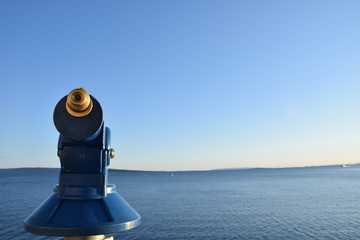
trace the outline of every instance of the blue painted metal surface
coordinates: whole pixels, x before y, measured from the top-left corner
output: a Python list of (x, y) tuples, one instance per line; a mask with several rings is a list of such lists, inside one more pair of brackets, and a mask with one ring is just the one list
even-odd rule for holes
[(96, 99), (91, 96), (93, 107), (90, 113), (84, 117), (75, 117), (68, 113), (65, 107), (66, 101), (66, 96), (57, 103), (54, 113), (54, 123), (60, 134), (58, 145), (58, 155), (60, 159), (61, 167), (59, 177), (59, 184), (55, 186), (53, 193), (25, 220), (24, 227), (26, 231), (36, 234), (52, 236), (85, 236), (105, 234), (105, 235), (133, 228), (140, 224), (140, 216), (116, 191), (115, 185), (107, 183), (108, 169), (110, 162), (111, 147), (110, 138), (110, 129), (104, 126), (102, 108)]

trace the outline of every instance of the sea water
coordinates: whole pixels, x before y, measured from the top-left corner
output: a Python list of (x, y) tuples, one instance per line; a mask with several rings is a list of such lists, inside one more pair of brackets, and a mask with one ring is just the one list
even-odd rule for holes
[[(131, 230), (114, 234), (115, 239), (221, 239), (356, 239), (360, 239), (360, 166), (343, 167), (325, 167), (290, 168), (278, 169), (254, 169), (190, 172), (154, 172), (110, 171), (109, 182), (117, 184), (117, 190), (142, 217), (142, 225)], [(23, 230), (23, 220), (50, 195), (53, 187), (58, 182), (58, 169), (8, 169), (0, 171), (0, 239), (59, 239), (59, 237), (50, 237), (33, 235)]]

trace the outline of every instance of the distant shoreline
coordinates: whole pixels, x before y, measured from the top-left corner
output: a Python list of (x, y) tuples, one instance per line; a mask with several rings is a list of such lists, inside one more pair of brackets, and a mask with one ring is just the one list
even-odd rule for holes
[[(332, 167), (339, 167), (345, 164), (335, 164), (333, 165), (327, 165), (313, 166), (291, 167), (264, 167), (242, 168), (225, 168), (221, 169), (201, 170), (173, 170), (175, 171), (167, 170), (138, 170), (120, 169), (116, 169), (110, 168), (109, 171), (112, 172), (157, 172), (161, 173), (162, 172), (166, 173), (187, 172), (205, 172), (226, 171), (230, 171), (251, 170), (264, 170), (269, 169), (274, 170), (279, 169), (292, 169), (311, 168)], [(59, 171), (59, 168), (55, 168), (35, 167), (23, 167), (19, 168), (0, 168), (0, 171), (7, 171), (9, 170), (16, 171)], [(345, 165), (349, 167), (354, 166), (360, 166), (360, 163), (355, 163), (353, 164), (347, 164)]]

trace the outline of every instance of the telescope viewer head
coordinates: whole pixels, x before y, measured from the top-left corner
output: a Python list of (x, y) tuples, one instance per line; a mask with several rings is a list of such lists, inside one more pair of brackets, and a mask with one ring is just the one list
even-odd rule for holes
[(90, 141), (94, 139), (100, 133), (101, 127), (103, 124), (103, 112), (101, 106), (97, 100), (92, 96), (88, 94), (84, 88), (78, 88), (71, 91), (68, 95), (63, 97), (58, 103), (55, 108), (53, 117), (55, 126), (58, 131), (59, 131), (60, 135), (69, 139), (79, 141)]

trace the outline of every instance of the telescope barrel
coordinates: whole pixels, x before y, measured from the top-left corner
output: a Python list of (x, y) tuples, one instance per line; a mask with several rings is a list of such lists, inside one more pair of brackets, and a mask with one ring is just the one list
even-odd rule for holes
[(84, 88), (79, 88), (71, 91), (67, 96), (66, 104), (66, 108), (69, 114), (75, 117), (84, 117), (88, 115), (91, 112), (93, 105), (90, 95), (88, 94)]

